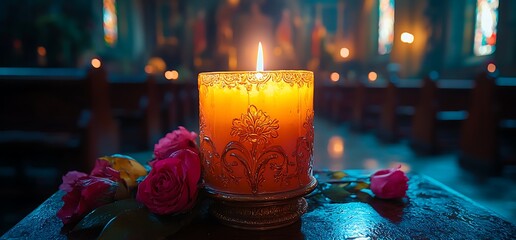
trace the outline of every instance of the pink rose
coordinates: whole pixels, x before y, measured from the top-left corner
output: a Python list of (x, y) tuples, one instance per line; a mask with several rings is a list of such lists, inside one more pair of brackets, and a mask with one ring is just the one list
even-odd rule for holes
[(63, 184), (61, 184), (60, 189), (67, 192), (62, 198), (64, 204), (57, 214), (64, 224), (74, 223), (79, 220), (92, 210), (103, 205), (128, 196), (128, 192), (124, 185), (120, 185), (119, 182), (106, 178), (91, 176), (89, 176), (83, 173), (73, 171), (66, 174), (63, 178)]
[(66, 174), (66, 175), (62, 177), (63, 183), (58, 188), (62, 190), (68, 192), (72, 191), (76, 183), (80, 178), (81, 178), (89, 176), (85, 173), (80, 172), (76, 171), (71, 171)]
[(199, 155), (194, 151), (187, 149), (180, 149), (167, 158), (159, 160), (153, 162), (152, 169), (146, 178), (139, 184), (136, 199), (144, 204), (151, 212), (162, 215), (165, 214), (185, 212), (194, 206), (198, 191), (198, 182), (200, 178), (201, 169)]
[(408, 179), (404, 172), (400, 170), (401, 165), (397, 168), (380, 170), (373, 174), (370, 178), (371, 179), (370, 188), (376, 197), (386, 199), (400, 198), (405, 197), (408, 186)]
[(197, 135), (195, 132), (190, 132), (184, 127), (180, 126), (178, 130), (174, 130), (173, 132), (166, 134), (166, 136), (160, 139), (156, 145), (155, 143), (154, 150), (154, 154), (156, 159), (163, 159), (168, 158), (171, 154), (180, 149), (190, 149), (195, 152), (197, 152), (197, 146), (195, 142)]

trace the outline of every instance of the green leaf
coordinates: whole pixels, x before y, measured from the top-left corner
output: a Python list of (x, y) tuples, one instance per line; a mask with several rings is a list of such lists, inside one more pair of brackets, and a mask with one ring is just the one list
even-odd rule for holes
[(196, 215), (197, 211), (193, 210), (187, 213), (173, 216), (159, 216), (151, 213), (145, 207), (131, 211), (123, 212), (111, 220), (103, 229), (98, 238), (99, 240), (106, 239), (162, 239), (172, 235), (177, 232), (183, 227), (191, 222)]
[(110, 221), (118, 215), (124, 212), (133, 210), (138, 209), (143, 206), (134, 199), (123, 199), (97, 208), (84, 217), (72, 230), (72, 232), (85, 230), (91, 228), (102, 228)]
[(348, 199), (347, 198), (351, 195), (348, 191), (341, 187), (333, 185), (330, 186), (330, 187), (323, 190), (323, 194), (332, 201), (335, 202), (347, 202)]

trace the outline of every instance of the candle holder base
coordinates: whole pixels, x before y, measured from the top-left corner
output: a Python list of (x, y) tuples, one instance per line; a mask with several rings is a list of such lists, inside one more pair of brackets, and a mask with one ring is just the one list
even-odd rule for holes
[(304, 198), (297, 198), (284, 201), (254, 202), (242, 202), (216, 201), (212, 207), (211, 214), (217, 218), (222, 224), (241, 229), (256, 230), (265, 230), (283, 227), (291, 224), (299, 220), (302, 214), (306, 213), (307, 203)]
[(307, 201), (302, 197), (309, 193), (316, 187), (317, 183), (314, 179), (311, 184), (302, 189), (291, 192), (281, 193), (266, 195), (251, 196), (247, 195), (246, 196), (227, 194), (223, 194), (208, 190), (208, 194), (215, 200), (210, 209), (211, 214), (221, 222), (222, 224), (241, 229), (256, 230), (266, 230), (278, 228), (286, 226), (296, 222), (307, 211)]

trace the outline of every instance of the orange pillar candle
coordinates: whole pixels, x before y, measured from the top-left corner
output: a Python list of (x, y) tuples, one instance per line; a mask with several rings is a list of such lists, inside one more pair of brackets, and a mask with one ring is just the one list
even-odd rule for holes
[(316, 181), (312, 175), (312, 157), (314, 132), (313, 127), (313, 73), (309, 71), (291, 70), (264, 71), (260, 51), (258, 57), (257, 71), (223, 72), (199, 73), (200, 141), (205, 187), (207, 191), (229, 201), (263, 201), (275, 199), (298, 197), (307, 194), (315, 187)]

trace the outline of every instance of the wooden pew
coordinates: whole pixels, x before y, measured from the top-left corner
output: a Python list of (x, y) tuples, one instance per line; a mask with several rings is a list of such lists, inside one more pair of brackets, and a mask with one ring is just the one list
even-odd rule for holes
[(468, 102), (469, 96), (472, 86), (472, 80), (460, 80), (456, 79), (446, 80), (438, 80), (427, 76), (423, 81), (423, 85), (421, 89), (419, 101), (416, 107), (413, 119), (410, 141), (410, 145), (416, 152), (426, 154), (431, 154), (458, 148), (458, 140), (460, 124), (467, 117)]
[(351, 122), (350, 123), (351, 129), (360, 131), (365, 130), (369, 130), (377, 126), (381, 108), (381, 103), (384, 97), (384, 92), (385, 84), (377, 83), (365, 83), (361, 81), (357, 82), (353, 91)]
[(501, 173), (505, 165), (516, 164), (516, 84), (514, 84), (515, 79), (506, 83), (497, 80), (494, 76), (482, 72), (476, 79), (474, 89), (472, 90), (471, 103), (468, 112), (468, 117), (464, 122), (461, 128), (459, 162), (460, 166), (483, 174), (490, 175)]
[(395, 75), (390, 77), (385, 90), (383, 102), (381, 106), (380, 119), (376, 133), (381, 140), (387, 142), (393, 142), (405, 137), (409, 137), (411, 121), (414, 115), (416, 103), (418, 102), (421, 83), (418, 79), (412, 79), (400, 80)]
[(112, 106), (114, 116), (117, 120), (121, 127), (120, 139), (123, 147), (124, 152), (146, 150), (152, 149), (154, 145), (163, 133), (161, 125), (160, 108), (161, 99), (159, 98), (155, 75), (148, 75), (142, 83), (143, 77), (125, 77), (113, 78), (110, 84), (110, 99)]
[(331, 115), (330, 111), (332, 104), (333, 93), (332, 89), (334, 89), (333, 87), (322, 83), (321, 84), (315, 83), (314, 88), (314, 110), (317, 115), (322, 117), (329, 118)]
[(182, 82), (168, 81), (158, 83), (158, 95), (161, 100), (160, 107), (161, 117), (163, 124), (163, 132), (169, 132), (176, 129), (180, 126), (198, 127), (198, 122), (197, 121), (199, 108), (198, 105), (199, 100), (197, 83), (192, 80), (186, 80)]
[(61, 181), (61, 176), (71, 169), (90, 172), (96, 157), (117, 152), (116, 127), (113, 123), (109, 106), (104, 102), (107, 98), (107, 84), (104, 69), (92, 69), (88, 71), (73, 69), (18, 69), (0, 69), (0, 138), (0, 197), (8, 204), (3, 204), (0, 210), (4, 215), (22, 213), (24, 208), (32, 208), (54, 191)]
[(179, 113), (178, 108), (180, 107), (177, 102), (179, 101), (175, 86), (173, 82), (169, 81), (163, 82), (158, 84), (158, 95), (161, 100), (160, 107), (160, 113), (162, 121), (162, 131), (169, 132), (177, 128), (179, 124)]
[(190, 101), (188, 101), (190, 97), (186, 87), (185, 83), (170, 82), (165, 85), (167, 87), (163, 88), (167, 91), (164, 94), (165, 104), (164, 108), (166, 112), (166, 117), (165, 121), (166, 131), (168, 132), (173, 130), (180, 126), (184, 125), (186, 122), (186, 115), (193, 111), (189, 109), (193, 108), (192, 107)]
[(331, 115), (330, 115), (333, 120), (337, 122), (348, 121), (351, 119), (353, 110), (354, 89), (351, 84), (346, 84), (344, 85), (340, 85), (333, 87), (334, 91), (334, 94), (331, 101)]
[[(82, 162), (82, 152), (80, 148), (85, 138), (86, 128), (90, 121), (90, 113), (86, 106), (85, 88), (84, 73), (78, 72), (71, 76), (26, 76), (21, 72), (16, 76), (2, 75), (0, 82), (1, 116), (0, 123), (2, 155), (2, 166), (14, 166), (17, 170), (16, 175), (25, 180), (24, 172), (27, 164), (31, 164), (30, 157), (23, 155), (28, 153), (22, 148), (32, 146), (41, 146), (42, 157), (46, 157), (49, 153), (56, 158), (56, 163), (47, 158), (49, 162), (41, 160), (40, 163), (44, 162), (49, 165), (54, 164), (62, 172), (71, 165), (77, 167), (78, 162), (72, 162), (68, 160), (58, 160), (61, 153), (70, 151), (76, 154), (76, 161)], [(25, 69), (21, 71), (30, 71)]]
[(87, 137), (88, 150), (85, 156), (87, 160), (86, 170), (92, 169), (96, 158), (100, 156), (111, 155), (119, 152), (120, 148), (119, 133), (119, 128), (118, 124), (113, 117), (112, 110), (107, 73), (103, 67), (98, 68), (91, 68), (88, 72), (86, 78), (88, 106), (91, 112), (91, 122), (88, 126)]
[(10, 69), (12, 73), (0, 71), (0, 77), (2, 97), (2, 117), (0, 121), (2, 130), (2, 143), (15, 143), (24, 144), (28, 142), (54, 145), (64, 147), (74, 141), (79, 141), (77, 146), (82, 148), (82, 154), (76, 158), (84, 157), (84, 161), (80, 162), (80, 166), (74, 165), (76, 169), (88, 169), (94, 162), (95, 157), (103, 153), (107, 154), (113, 151), (117, 151), (117, 138), (111, 139), (116, 128), (111, 116), (111, 108), (105, 104), (108, 100), (106, 75), (104, 69), (91, 69), (87, 71), (80, 70), (52, 69), (47, 70), (39, 69)]
[[(199, 95), (197, 82), (189, 81), (183, 84), (183, 90), (180, 94), (181, 100), (181, 104), (183, 107), (183, 111), (184, 125), (191, 125), (190, 123), (186, 123), (186, 121), (193, 121), (197, 119), (199, 115)], [(197, 125), (199, 124), (194, 124)]]

